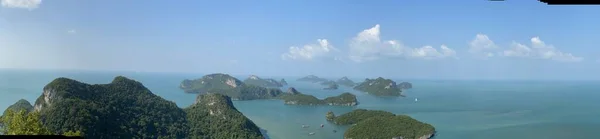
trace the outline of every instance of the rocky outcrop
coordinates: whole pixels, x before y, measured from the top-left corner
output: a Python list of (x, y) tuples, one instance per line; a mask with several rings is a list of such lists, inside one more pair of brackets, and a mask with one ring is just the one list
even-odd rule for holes
[(402, 89), (411, 89), (412, 88), (412, 84), (408, 82), (400, 82), (402, 83), (398, 84), (398, 87)]
[(268, 79), (270, 78), (264, 79), (259, 77), (255, 75), (251, 75), (251, 76), (243, 81), (245, 83), (243, 84), (259, 86), (264, 87), (274, 88), (283, 87), (283, 85), (279, 82), (273, 79)]
[(285, 86), (285, 85), (289, 85), (288, 84), (285, 79), (282, 79), (278, 82), (281, 84)]

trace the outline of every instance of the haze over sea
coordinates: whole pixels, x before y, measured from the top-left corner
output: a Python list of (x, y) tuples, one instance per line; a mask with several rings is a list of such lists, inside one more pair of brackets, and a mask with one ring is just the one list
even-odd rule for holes
[[(411, 80), (393, 79), (397, 81), (408, 81), (413, 84), (413, 88), (404, 92), (407, 97), (403, 98), (381, 98), (372, 96), (343, 87), (338, 90), (322, 90), (322, 85), (295, 81), (298, 77), (272, 77), (276, 79), (285, 78), (289, 85), (281, 88), (294, 87), (302, 93), (314, 95), (320, 98), (337, 95), (345, 91), (355, 93), (360, 103), (357, 107), (325, 106), (293, 106), (285, 105), (279, 100), (233, 101), (236, 108), (262, 128), (266, 130), (270, 139), (327, 139), (342, 138), (343, 133), (347, 127), (336, 126), (325, 122), (325, 113), (330, 110), (339, 115), (358, 108), (384, 110), (399, 114), (406, 114), (421, 121), (433, 124), (438, 132), (436, 139), (455, 139), (474, 138), (497, 139), (580, 139), (597, 137), (595, 133), (600, 127), (600, 115), (598, 98), (600, 98), (600, 82), (592, 81), (456, 81)], [(140, 81), (154, 93), (168, 100), (174, 101), (181, 107), (188, 107), (194, 100), (196, 95), (185, 93), (177, 87), (183, 79), (193, 79), (200, 78), (204, 74), (147, 73), (125, 72), (55, 71), (27, 70), (0, 70), (0, 109), (4, 110), (10, 105), (23, 98), (33, 103), (37, 97), (41, 95), (42, 89), (46, 84), (58, 77), (66, 77), (93, 84), (102, 84), (109, 83), (116, 75), (122, 75)], [(365, 78), (376, 78), (374, 77), (350, 77), (355, 81), (361, 81)], [(237, 75), (237, 79), (244, 80), (248, 75)], [(301, 128), (302, 124), (310, 125), (310, 128)], [(325, 128), (319, 128), (319, 124), (325, 124)], [(315, 132), (315, 135), (309, 136), (308, 132)], [(420, 100), (415, 103), (414, 98)]]

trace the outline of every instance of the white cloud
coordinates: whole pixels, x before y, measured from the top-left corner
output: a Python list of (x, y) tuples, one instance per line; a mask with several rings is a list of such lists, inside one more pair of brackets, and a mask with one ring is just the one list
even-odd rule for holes
[(302, 47), (294, 47), (296, 46), (289, 47), (289, 52), (282, 54), (281, 56), (283, 60), (311, 60), (318, 57), (324, 56), (333, 51), (337, 51), (337, 49), (330, 44), (327, 39), (318, 39), (318, 44), (309, 44), (305, 45)]
[(36, 8), (38, 8), (42, 1), (43, 0), (1, 0), (1, 4), (3, 7), (16, 8), (22, 8), (32, 10)]
[(382, 41), (380, 37), (380, 25), (378, 24), (371, 28), (366, 29), (359, 33), (351, 41), (349, 45), (349, 59), (356, 62), (361, 62), (375, 60), (382, 58), (391, 57), (400, 57), (411, 58), (430, 59), (452, 57), (456, 58), (456, 52), (444, 45), (440, 46), (441, 52), (434, 48), (430, 46), (424, 46), (420, 48), (411, 48), (406, 46), (399, 41), (396, 40)]
[(510, 49), (503, 51), (502, 55), (509, 57), (522, 57), (527, 58), (544, 59), (565, 62), (578, 62), (583, 60), (585, 58), (575, 56), (570, 53), (566, 53), (559, 50), (554, 47), (555, 46), (545, 44), (539, 37), (534, 37), (530, 39), (531, 43), (531, 47), (515, 42), (514, 41)]
[(476, 56), (485, 58), (488, 57), (493, 57), (494, 55), (493, 51), (497, 51), (495, 50), (499, 48), (498, 47), (492, 40), (490, 40), (488, 36), (484, 34), (477, 34), (473, 40), (469, 42), (469, 53), (473, 54)]
[(68, 30), (67, 33), (72, 34), (74, 34), (78, 32), (74, 29), (70, 29), (72, 30)]

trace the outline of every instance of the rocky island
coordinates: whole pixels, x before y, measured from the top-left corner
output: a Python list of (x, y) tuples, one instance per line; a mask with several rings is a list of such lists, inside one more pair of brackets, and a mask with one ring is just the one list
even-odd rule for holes
[(402, 89), (411, 89), (412, 88), (412, 84), (408, 82), (400, 82), (402, 83), (398, 84), (398, 87)]
[(352, 125), (344, 134), (344, 138), (350, 139), (351, 138), (357, 139), (370, 138), (376, 138), (387, 139), (391, 138), (395, 139), (399, 138), (410, 139), (428, 139), (434, 136), (435, 132), (435, 128), (431, 124), (424, 123), (405, 115), (396, 115), (387, 111), (373, 110), (357, 109), (348, 113), (335, 117), (335, 114), (331, 111), (326, 114), (326, 119), (339, 125)]
[(358, 104), (356, 97), (356, 96), (350, 93), (343, 93), (337, 96), (332, 97), (328, 97), (322, 100), (319, 99), (311, 95), (303, 94), (299, 92), (294, 88), (289, 88), (287, 93), (286, 94), (281, 96), (281, 99), (285, 101), (283, 102), (287, 105), (323, 105), (344, 106), (354, 106)]
[(246, 84), (243, 82), (227, 74), (216, 73), (212, 74), (206, 75), (199, 79), (191, 80), (184, 80), (179, 87), (187, 93), (207, 94), (208, 93), (217, 93), (226, 95), (230, 97), (234, 100), (243, 100), (266, 99), (275, 99), (284, 92), (277, 88), (268, 88), (260, 86)]
[(343, 77), (341, 78), (336, 81), (337, 83), (338, 84), (343, 85), (349, 87), (353, 87), (357, 84), (355, 82), (351, 80), (346, 77)]
[(327, 81), (319, 83), (322, 85), (328, 86), (327, 87), (322, 89), (326, 90), (334, 90), (338, 89), (339, 86), (336, 82), (332, 81)]
[(283, 84), (273, 79), (264, 79), (259, 77), (255, 75), (251, 75), (251, 76), (242, 82), (248, 85), (253, 85), (263, 87), (274, 88), (283, 87)]
[[(229, 97), (219, 94), (207, 94), (199, 95), (193, 106), (183, 109), (179, 108), (174, 102), (168, 101), (154, 94), (139, 82), (123, 77), (118, 75), (110, 84), (88, 84), (66, 78), (57, 78), (45, 86), (41, 95), (36, 101), (31, 114), (27, 115), (27, 119), (39, 119), (32, 121), (28, 120), (24, 128), (31, 126), (38, 128), (25, 132), (19, 132), (15, 134), (39, 135), (44, 134), (62, 134), (67, 135), (72, 131), (78, 131), (76, 135), (88, 138), (171, 138), (175, 139), (194, 138), (201, 138), (212, 139), (229, 138), (260, 139), (264, 138), (259, 129), (253, 122), (244, 116), (233, 106)], [(23, 117), (9, 120), (3, 118), (3, 122), (21, 121)], [(26, 102), (20, 100), (17, 104), (27, 109)], [(20, 116), (13, 114), (14, 107), (7, 109), (12, 116)], [(21, 130), (13, 128), (6, 128), (10, 130)], [(8, 131), (12, 134), (17, 131)]]
[(372, 95), (379, 96), (402, 96), (401, 91), (403, 90), (397, 86), (396, 82), (393, 81), (389, 79), (385, 79), (381, 77), (379, 77), (375, 79), (365, 79), (365, 81), (352, 88), (359, 91), (365, 92)]
[(307, 76), (296, 80), (299, 81), (303, 81), (315, 83), (322, 82), (330, 81), (327, 79), (321, 78), (314, 75), (309, 75)]

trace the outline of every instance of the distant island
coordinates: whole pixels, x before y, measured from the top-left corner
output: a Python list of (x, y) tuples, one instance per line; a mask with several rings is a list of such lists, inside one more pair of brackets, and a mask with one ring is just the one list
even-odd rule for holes
[(307, 76), (296, 80), (299, 81), (303, 81), (315, 83), (322, 82), (330, 81), (327, 79), (318, 77), (314, 75), (309, 75)]
[(322, 85), (328, 86), (327, 87), (322, 89), (326, 90), (334, 90), (338, 89), (339, 86), (336, 82), (332, 81), (327, 81), (319, 83)]
[(319, 99), (311, 95), (303, 94), (299, 92), (294, 88), (289, 88), (287, 92), (283, 95), (282, 94), (281, 99), (285, 101), (283, 102), (287, 105), (324, 105), (345, 106), (354, 106), (358, 104), (358, 102), (355, 95), (346, 92), (334, 97), (328, 97), (322, 100)]
[(199, 79), (191, 80), (187, 79), (181, 82), (180, 88), (184, 90), (184, 92), (189, 93), (203, 94), (212, 93), (217, 93), (226, 95), (230, 97), (234, 100), (243, 100), (266, 99), (276, 99), (283, 93), (280, 89), (276, 88), (269, 88), (260, 86), (252, 85), (247, 84), (227, 74), (216, 73), (212, 74), (206, 75)]
[(285, 79), (282, 78), (279, 82), (281, 84), (285, 86), (288, 85), (288, 84)]
[[(264, 87), (273, 88), (283, 87), (283, 84), (273, 79), (264, 79), (259, 77), (255, 75), (251, 75), (251, 76), (242, 82), (248, 85), (252, 85)], [(284, 79), (283, 81), (285, 81)], [(286, 83), (287, 85), (287, 82)]]
[(428, 139), (434, 136), (435, 132), (435, 128), (431, 124), (424, 123), (405, 115), (396, 115), (392, 113), (384, 111), (376, 110), (357, 109), (347, 113), (336, 117), (334, 113), (330, 111), (326, 115), (326, 120), (330, 121), (338, 125), (352, 125), (344, 134), (344, 138), (353, 138), (357, 139), (372, 138), (384, 138), (403, 139), (401, 138), (410, 139)]
[(396, 86), (400, 87), (398, 88), (405, 89), (411, 89), (412, 88), (412, 84), (408, 82), (402, 82)]
[(402, 96), (401, 91), (403, 90), (397, 86), (395, 82), (389, 79), (385, 79), (381, 77), (379, 77), (375, 79), (365, 79), (365, 81), (361, 83), (354, 87), (354, 89), (360, 91), (365, 92), (372, 95), (379, 96)]
[[(168, 101), (154, 94), (139, 82), (118, 75), (110, 84), (88, 84), (66, 78), (57, 78), (45, 86), (42, 93), (32, 107), (26, 100), (20, 100), (7, 110), (10, 116), (3, 117), (3, 124), (23, 126), (19, 128), (9, 128), (9, 134), (25, 134), (29, 135), (50, 134), (71, 134), (74, 130), (77, 135), (87, 138), (171, 138), (175, 139), (190, 138), (204, 138), (211, 139), (230, 138), (261, 139), (265, 138), (255, 124), (236, 109), (231, 102), (231, 98), (220, 94), (207, 94), (199, 95), (193, 105), (184, 109), (179, 108), (174, 102)], [(14, 109), (23, 112), (33, 107), (33, 111), (29, 112), (35, 114), (15, 115)], [(23, 122), (23, 117), (10, 120), (11, 117), (19, 117), (27, 115), (27, 123), (15, 124), (10, 122)], [(32, 131), (14, 131), (23, 128), (30, 128), (32, 125), (36, 129), (26, 129)]]
[(341, 78), (336, 81), (338, 83), (336, 84), (343, 85), (349, 87), (353, 87), (357, 84), (355, 82), (351, 80), (346, 77), (343, 77)]

